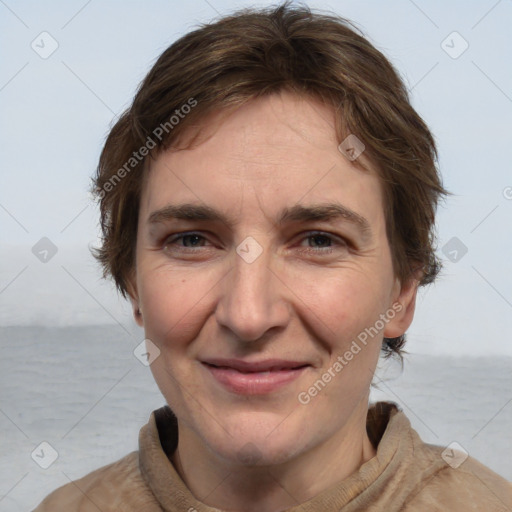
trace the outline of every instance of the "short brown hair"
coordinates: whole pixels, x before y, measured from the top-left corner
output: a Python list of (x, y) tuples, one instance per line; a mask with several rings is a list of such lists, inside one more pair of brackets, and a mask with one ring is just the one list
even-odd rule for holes
[[(130, 108), (123, 113), (110, 131), (101, 155), (92, 190), (100, 204), (102, 246), (92, 252), (102, 266), (104, 277), (111, 276), (123, 297), (127, 298), (134, 273), (139, 206), (146, 160), (175, 145), (179, 134), (202, 123), (208, 113), (228, 111), (258, 97), (286, 90), (319, 99), (334, 109), (338, 141), (352, 133), (361, 140), (380, 177), (384, 192), (386, 227), (396, 276), (403, 282), (421, 272), (420, 286), (432, 282), (441, 268), (435, 253), (434, 221), (438, 200), (446, 193), (436, 166), (437, 154), (434, 140), (427, 126), (411, 106), (405, 85), (387, 58), (359, 33), (349, 21), (334, 15), (312, 12), (309, 8), (290, 6), (288, 2), (282, 5), (260, 10), (243, 10), (190, 32), (171, 45), (159, 58), (141, 84)], [(386, 355), (399, 354), (406, 337), (384, 339), (383, 348)]]

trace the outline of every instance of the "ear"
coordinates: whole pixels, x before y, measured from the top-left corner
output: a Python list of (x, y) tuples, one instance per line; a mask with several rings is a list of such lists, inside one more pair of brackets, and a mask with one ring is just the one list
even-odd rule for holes
[(140, 327), (144, 327), (143, 316), (141, 309), (136, 286), (134, 276), (131, 276), (127, 281), (127, 290), (131, 304), (132, 304), (133, 313), (135, 321)]
[(418, 274), (402, 283), (397, 278), (395, 284), (392, 304), (390, 308), (395, 314), (388, 322), (384, 330), (384, 337), (389, 338), (399, 337), (405, 333), (411, 324), (414, 316), (417, 292), (419, 284), (420, 275)]

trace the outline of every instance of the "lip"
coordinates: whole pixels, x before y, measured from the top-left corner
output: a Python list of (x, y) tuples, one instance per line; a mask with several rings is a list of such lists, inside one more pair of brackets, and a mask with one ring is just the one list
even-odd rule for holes
[(231, 392), (247, 395), (261, 395), (273, 392), (298, 378), (311, 364), (303, 362), (279, 360), (275, 359), (256, 362), (250, 362), (233, 359), (210, 359), (201, 363), (218, 382)]

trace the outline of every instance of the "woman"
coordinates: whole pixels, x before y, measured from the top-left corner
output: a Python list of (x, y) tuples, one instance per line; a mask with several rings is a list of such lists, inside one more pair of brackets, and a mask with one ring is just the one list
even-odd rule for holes
[(432, 247), (437, 200), (446, 193), (436, 168), (436, 147), (427, 127), (409, 103), (405, 87), (388, 60), (344, 20), (285, 5), (271, 10), (243, 11), (189, 33), (166, 50), (143, 81), (132, 105), (114, 125), (102, 152), (94, 189), (100, 202), (104, 245), (95, 254), (122, 293), (133, 305), (136, 322), (145, 329), (148, 362), (168, 406), (154, 412), (139, 434), (139, 450), (52, 493), (36, 511), (276, 511), (451, 510), (510, 510), (512, 503), (510, 484), (454, 446), (438, 447), (424, 444), (394, 403), (368, 404), (371, 381), (381, 352), (399, 355), (413, 317), (417, 288), (433, 282), (440, 268)]

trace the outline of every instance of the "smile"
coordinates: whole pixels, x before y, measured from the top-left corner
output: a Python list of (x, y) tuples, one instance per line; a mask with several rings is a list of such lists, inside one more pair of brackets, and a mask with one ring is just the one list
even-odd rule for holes
[(279, 389), (290, 383), (299, 377), (310, 365), (306, 363), (286, 362), (277, 362), (271, 361), (254, 364), (245, 363), (238, 361), (228, 364), (222, 360), (222, 365), (205, 362), (202, 363), (212, 377), (225, 388), (233, 393), (247, 395), (261, 395), (270, 393)]

